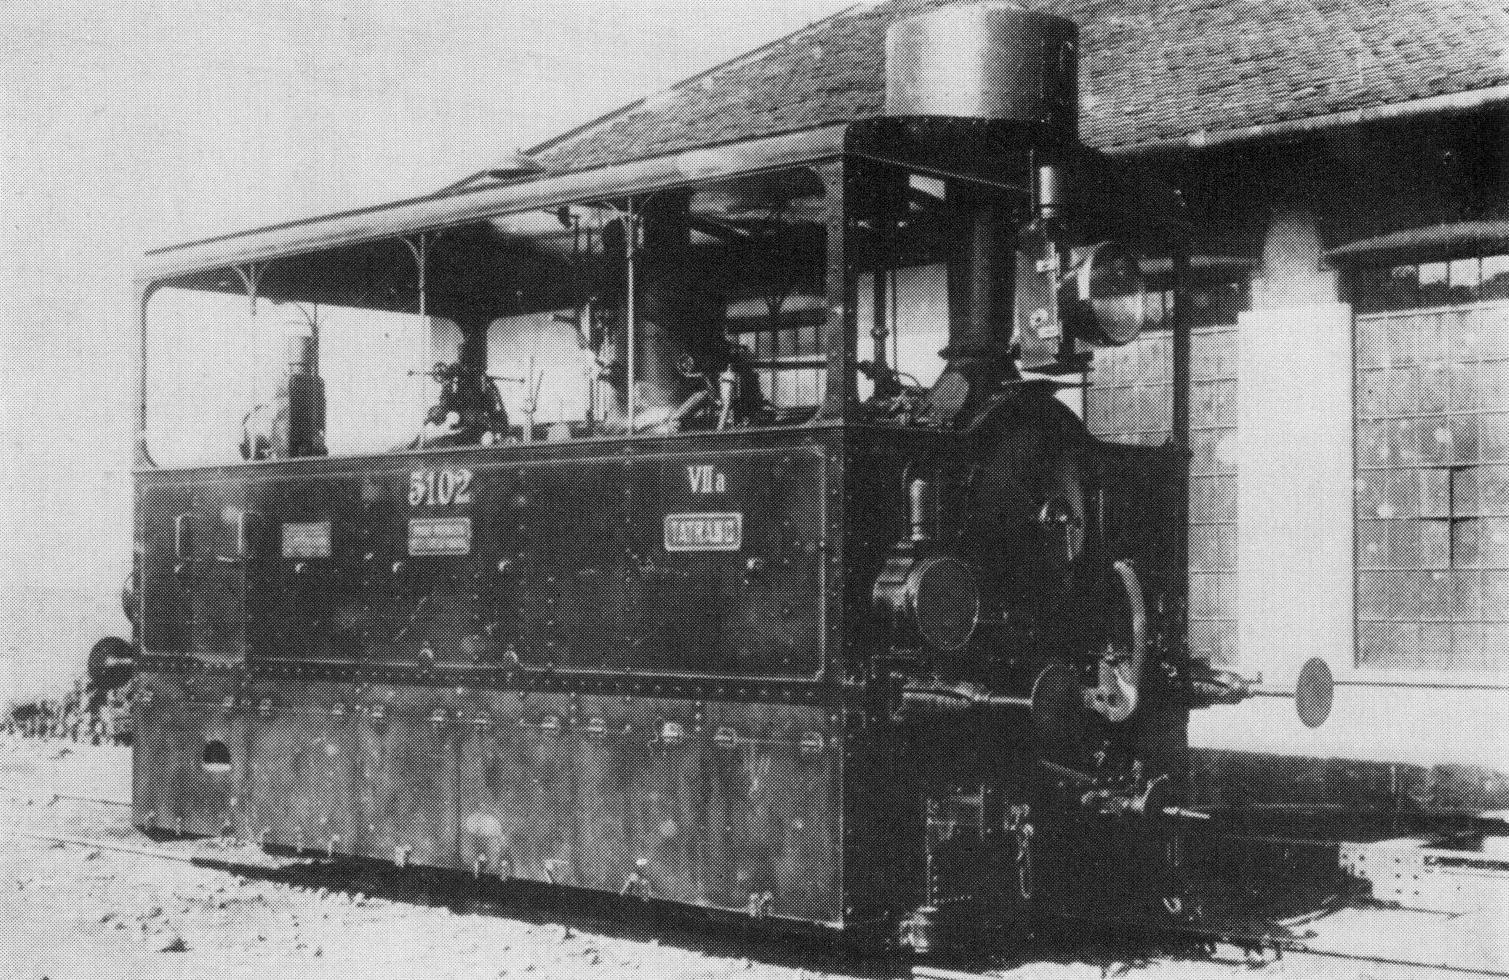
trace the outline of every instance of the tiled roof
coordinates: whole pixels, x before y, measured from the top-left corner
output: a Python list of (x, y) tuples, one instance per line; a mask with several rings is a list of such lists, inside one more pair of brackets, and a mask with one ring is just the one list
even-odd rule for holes
[[(1024, 5), (1072, 19), (1081, 29), (1081, 139), (1091, 146), (1108, 149), (1367, 109), (1509, 84), (1509, 4), (1502, 0), (1030, 0)], [(955, 0), (893, 0), (851, 9), (535, 148), (550, 169), (572, 170), (871, 116), (883, 108), (884, 30), (893, 19)]]

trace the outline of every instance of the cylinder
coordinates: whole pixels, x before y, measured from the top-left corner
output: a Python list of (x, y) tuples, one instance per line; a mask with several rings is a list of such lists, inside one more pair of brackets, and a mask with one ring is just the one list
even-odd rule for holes
[(892, 116), (942, 116), (1039, 123), (1061, 131), (1069, 138), (1077, 138), (1077, 27), (1072, 22), (999, 1), (941, 7), (892, 23), (886, 37), (886, 114)]
[(324, 381), (319, 375), (318, 330), (314, 324), (293, 324), (285, 333), (285, 353), (287, 372), (274, 396), (275, 410), (273, 438), (273, 456), (280, 458), (325, 455), (324, 432), (326, 424), (326, 406)]
[(308, 324), (289, 324), (284, 331), (284, 357), (287, 374), (318, 374), (318, 338), (314, 328)]

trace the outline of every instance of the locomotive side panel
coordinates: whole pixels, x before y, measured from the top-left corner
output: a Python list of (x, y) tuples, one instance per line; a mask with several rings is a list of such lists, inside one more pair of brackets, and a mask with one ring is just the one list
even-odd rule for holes
[(236, 718), (224, 711), (225, 698), (234, 696), (236, 687), (225, 675), (188, 676), (176, 673), (142, 673), (139, 697), (133, 709), (137, 726), (133, 746), (133, 792), (135, 823), (150, 831), (206, 835), (220, 833), (238, 803), (238, 772), (215, 747), (229, 748), (244, 739), (243, 727)]
[[(888, 925), (922, 903), (924, 878), (925, 794), (918, 779), (918, 747), (911, 735), (890, 723), (883, 700), (876, 699), (852, 710), (845, 756), (845, 893), (851, 920)], [(845, 471), (845, 541), (846, 664), (852, 677), (875, 670), (876, 655), (886, 653), (890, 639), (872, 608), (871, 590), (892, 545), (907, 532), (904, 477), (908, 463), (938, 444), (939, 434), (876, 428), (855, 431), (847, 448)], [(884, 695), (873, 686), (870, 693)]]
[[(237, 501), (238, 563), (208, 551), (206, 563), (233, 569), (244, 586), (242, 613), (221, 618), (246, 636), (246, 659), (200, 657), (188, 638), (205, 579), (172, 574), (173, 520), (146, 520), (142, 531), (145, 579), (146, 631), (159, 639), (143, 662), (135, 820), (157, 831), (237, 835), (271, 845), (448, 868), (837, 926), (846, 918), (842, 888), (843, 734), (824, 672), (832, 510), (826, 488), (837, 464), (824, 440), (796, 434), (740, 435), (610, 448), (542, 445), (501, 454), (429, 454), (213, 471), (143, 474), (143, 493), (169, 501), (162, 513), (203, 497)], [(427, 485), (446, 472), (452, 491), (443, 504)]]
[(744, 912), (838, 925), (844, 920), (839, 847), (843, 735), (838, 715), (819, 705), (733, 704), (680, 699), (396, 686), (274, 682), (186, 684), (181, 674), (155, 671), (143, 677), (154, 696), (139, 708), (142, 736), (137, 748), (136, 820), (150, 830), (205, 835), (229, 833), (270, 845), (455, 869)]
[[(500, 463), (465, 457), (413, 457), (398, 464), (369, 460), (326, 476), (224, 473), (181, 483), (157, 477), (143, 492), (153, 512), (168, 515), (145, 525), (148, 654), (190, 655), (243, 650), (255, 661), (360, 663), (813, 678), (822, 670), (825, 625), (827, 456), (814, 446), (731, 447), (724, 445), (590, 458), (536, 458)], [(198, 531), (188, 539), (205, 554), (175, 574), (173, 514), (182, 511), (200, 526), (198, 498), (223, 500), (215, 523), (240, 522), (245, 544), (221, 554)], [(439, 476), (458, 488), (440, 503), (424, 488)], [(234, 645), (193, 638), (213, 634), (238, 637)]]
[(247, 525), (247, 488), (244, 483), (215, 481), (201, 484), (158, 484), (142, 489), (138, 501), (138, 532), (145, 543), (140, 559), (146, 617), (142, 641), (145, 653), (186, 653), (207, 661), (231, 663), (245, 658)]
[(615, 665), (672, 672), (812, 678), (822, 670), (826, 597), (828, 453), (818, 447), (797, 445), (715, 451), (686, 450), (638, 457), (632, 464), (631, 552), (635, 561), (630, 573), (636, 591), (633, 664), (615, 661)]

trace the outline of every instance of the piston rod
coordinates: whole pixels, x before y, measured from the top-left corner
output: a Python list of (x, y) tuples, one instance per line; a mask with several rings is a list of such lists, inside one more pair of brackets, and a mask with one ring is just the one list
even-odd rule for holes
[(1191, 707), (1200, 708), (1221, 704), (1238, 704), (1255, 697), (1293, 699), (1300, 720), (1308, 727), (1317, 728), (1326, 721), (1331, 712), (1336, 684), (1328, 664), (1320, 658), (1312, 658), (1304, 664), (1292, 689), (1262, 684), (1261, 677), (1248, 679), (1227, 671), (1208, 669), (1191, 680)]

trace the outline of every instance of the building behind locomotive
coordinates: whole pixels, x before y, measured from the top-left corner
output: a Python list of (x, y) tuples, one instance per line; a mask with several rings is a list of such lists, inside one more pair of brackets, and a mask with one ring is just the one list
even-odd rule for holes
[[(891, 28), (887, 113), (873, 120), (578, 174), (502, 173), (450, 194), (161, 251), (144, 276), (142, 463), (138, 476), (137, 824), (155, 831), (235, 832), (277, 845), (471, 870), (846, 929), (904, 927), (913, 945), (930, 947), (951, 918), (1154, 903), (1172, 889), (1189, 708), (1244, 692), (1187, 660), (1183, 640), (1183, 448), (1112, 446), (1092, 439), (1056, 388), (1085, 369), (1095, 345), (1129, 341), (1146, 318), (1141, 251), (1173, 270), (1183, 223), (1174, 197), (1076, 143), (1074, 26), (1000, 4), (930, 11)], [(273, 305), (275, 378), (260, 416), (216, 379), (197, 382), (206, 341), (185, 327), (203, 297), (247, 306), (209, 316), (230, 333), (263, 329)], [(340, 340), (371, 344), (340, 319), (341, 306), (418, 315), (405, 350), (352, 356), (356, 381), (335, 378)], [(550, 417), (542, 364), (587, 369), (579, 415)], [(196, 438), (243, 457), (190, 466)]]

